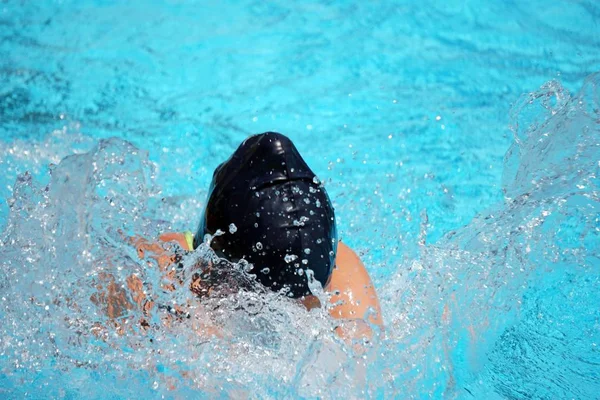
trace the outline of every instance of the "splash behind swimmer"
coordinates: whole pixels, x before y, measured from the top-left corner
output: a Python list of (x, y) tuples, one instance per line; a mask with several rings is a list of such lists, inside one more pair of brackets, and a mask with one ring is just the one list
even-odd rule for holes
[(282, 134), (269, 132), (247, 138), (238, 148), (231, 157), (215, 170), (206, 206), (195, 237), (194, 247), (198, 246), (206, 234), (212, 235), (211, 247), (219, 254), (231, 261), (246, 260), (254, 266), (251, 272), (256, 275), (259, 282), (275, 291), (282, 290), (289, 296), (297, 298), (310, 294), (307, 275), (313, 274), (324, 288), (330, 280), (334, 265), (337, 246), (337, 236), (333, 206), (326, 192), (290, 140)]

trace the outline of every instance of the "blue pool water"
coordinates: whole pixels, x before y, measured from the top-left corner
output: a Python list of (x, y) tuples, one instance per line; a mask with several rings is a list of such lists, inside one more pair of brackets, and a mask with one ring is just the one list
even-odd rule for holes
[[(8, 2), (0, 2), (0, 197), (0, 296), (0, 393), (3, 398), (167, 398), (204, 397), (315, 398), (597, 398), (600, 391), (600, 75), (600, 7), (596, 1), (387, 1), (367, 2), (149, 1), (145, 2), (87, 1)], [(189, 301), (190, 292), (163, 293), (153, 260), (141, 260), (124, 236), (138, 234), (151, 239), (166, 230), (195, 229), (213, 170), (248, 135), (270, 130), (288, 134), (326, 186), (335, 205), (341, 239), (359, 252), (379, 292), (387, 331), (361, 355), (336, 339), (323, 311), (304, 312), (274, 296), (261, 299), (240, 297), (199, 305), (190, 319), (165, 328), (157, 310), (150, 334), (137, 329), (140, 310), (130, 309), (113, 325), (93, 299), (113, 281), (120, 288), (133, 273), (143, 278), (149, 291), (166, 303)], [(229, 334), (222, 338), (201, 338), (192, 332), (209, 314)]]

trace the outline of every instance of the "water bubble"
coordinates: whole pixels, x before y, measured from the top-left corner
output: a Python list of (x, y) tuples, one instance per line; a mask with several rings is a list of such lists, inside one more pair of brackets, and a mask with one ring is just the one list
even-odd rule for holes
[(297, 259), (298, 257), (298, 256), (291, 254), (286, 254), (284, 258), (284, 261), (287, 263), (289, 263)]
[(235, 234), (233, 233), (237, 232), (237, 228), (235, 224), (231, 223), (229, 226), (229, 231), (231, 234)]
[(304, 226), (306, 221), (310, 220), (309, 219), (308, 217), (303, 216), (298, 220), (294, 220), (293, 223), (294, 226)]
[(309, 248), (305, 248), (304, 251), (304, 253), (308, 255), (309, 253), (310, 255), (311, 251)]
[(320, 179), (319, 181), (318, 177), (314, 176), (316, 177), (313, 177), (313, 183), (318, 184), (316, 185), (320, 184)]
[(270, 272), (270, 268), (266, 267), (262, 269), (261, 272), (261, 273), (266, 274), (268, 274)]
[(262, 250), (263, 248), (263, 246), (261, 242), (257, 242), (256, 244), (256, 248), (259, 250)]

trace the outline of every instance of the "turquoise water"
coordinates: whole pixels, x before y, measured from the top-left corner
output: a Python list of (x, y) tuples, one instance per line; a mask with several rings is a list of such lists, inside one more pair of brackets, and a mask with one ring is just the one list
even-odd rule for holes
[[(28, 3), (7, 1), (0, 3), (0, 185), (1, 266), (0, 391), (4, 397), (115, 398), (152, 397), (251, 397), (504, 398), (597, 398), (600, 387), (599, 266), (600, 78), (600, 9), (594, 1), (516, 2), (503, 1), (255, 2), (154, 2), (64, 1)], [(387, 332), (373, 342), (363, 359), (330, 333), (331, 323), (322, 312), (303, 314), (282, 299), (228, 299), (224, 304), (201, 304), (231, 336), (208, 340), (189, 333), (206, 312), (168, 328), (161, 327), (157, 310), (151, 341), (139, 329), (120, 337), (91, 299), (108, 272), (119, 286), (134, 272), (150, 283), (146, 289), (165, 302), (186, 300), (190, 293), (162, 294), (155, 266), (139, 259), (122, 232), (153, 238), (161, 231), (194, 229), (213, 170), (248, 135), (269, 130), (283, 132), (293, 139), (334, 200), (341, 238), (360, 253), (380, 293)], [(140, 311), (130, 310), (120, 320), (135, 325)], [(100, 338), (92, 332), (98, 325), (108, 327)]]

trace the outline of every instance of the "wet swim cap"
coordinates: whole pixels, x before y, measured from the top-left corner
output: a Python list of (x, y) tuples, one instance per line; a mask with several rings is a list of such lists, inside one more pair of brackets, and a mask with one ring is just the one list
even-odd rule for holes
[(262, 284), (276, 291), (286, 287), (290, 297), (300, 297), (309, 293), (306, 269), (312, 270), (315, 278), (325, 287), (332, 273), (337, 247), (337, 235), (333, 208), (326, 192), (305, 162), (290, 139), (279, 133), (268, 132), (250, 137), (241, 144), (231, 157), (215, 170), (206, 205), (195, 239), (195, 247), (201, 243), (205, 234), (213, 235), (219, 230), (225, 233), (212, 239), (211, 246), (215, 251), (231, 261), (244, 259), (253, 264), (252, 272)]

